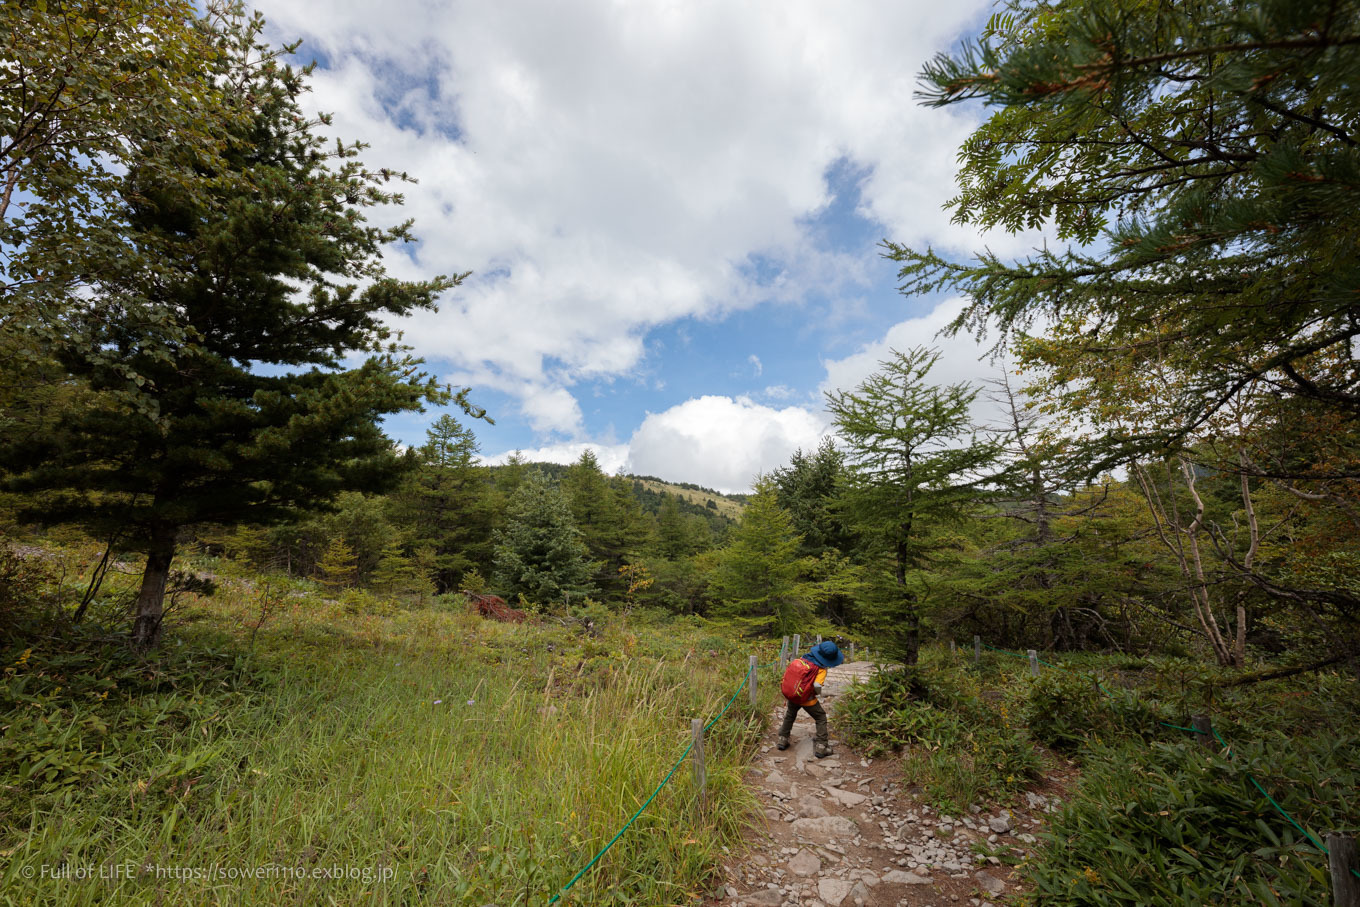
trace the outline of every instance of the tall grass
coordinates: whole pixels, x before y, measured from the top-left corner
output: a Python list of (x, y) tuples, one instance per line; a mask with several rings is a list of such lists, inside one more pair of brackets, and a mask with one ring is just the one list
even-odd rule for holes
[[(130, 689), (130, 680), (102, 701), (68, 685), (72, 672), (109, 667), (92, 654), (81, 667), (59, 652), (34, 651), (7, 679), (9, 719), (32, 711), (48, 727), (102, 723), (62, 743), (62, 767), (80, 751), (102, 754), (97, 769), (23, 775), (38, 753), (17, 744), (5, 753), (0, 901), (7, 904), (196, 903), (251, 904), (543, 904), (607, 843), (668, 772), (688, 743), (690, 717), (712, 718), (743, 678), (745, 651), (688, 623), (653, 626), (613, 624), (598, 638), (560, 625), (516, 626), (487, 623), (469, 615), (428, 610), (346, 614), (343, 607), (303, 594), (254, 634), (254, 651), (245, 650), (256, 597), (229, 589), (195, 606), (191, 625), (167, 643), (159, 688)], [(749, 711), (744, 693), (708, 737), (708, 808), (700, 812), (690, 771), (683, 766), (646, 812), (561, 903), (650, 905), (693, 902), (754, 804), (740, 779), (767, 710)], [(216, 651), (193, 675), (178, 673), (189, 654)]]

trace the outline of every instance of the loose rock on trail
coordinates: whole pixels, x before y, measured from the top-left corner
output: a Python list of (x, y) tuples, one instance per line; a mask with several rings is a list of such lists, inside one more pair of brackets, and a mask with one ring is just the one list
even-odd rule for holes
[(896, 759), (868, 759), (838, 741), (834, 702), (853, 684), (865, 680), (876, 668), (871, 662), (854, 662), (829, 670), (820, 701), (828, 708), (834, 755), (823, 759), (813, 757), (813, 721), (800, 711), (787, 751), (773, 748), (775, 728), (783, 716), (784, 702), (779, 702), (768, 739), (746, 777), (764, 805), (764, 821), (748, 830), (749, 853), (733, 855), (716, 896), (705, 903), (713, 907), (900, 907), (1002, 905), (1020, 891), (1010, 866), (974, 851), (975, 842), (1023, 856), (1032, 846), (1042, 817), (1057, 802), (1034, 792), (1027, 795), (1027, 810), (985, 809), (975, 804), (962, 816), (942, 815), (915, 796)]

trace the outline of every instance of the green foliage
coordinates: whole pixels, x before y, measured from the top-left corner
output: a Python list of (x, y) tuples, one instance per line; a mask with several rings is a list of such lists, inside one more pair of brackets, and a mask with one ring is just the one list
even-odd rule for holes
[(653, 578), (652, 584), (637, 595), (639, 601), (674, 614), (703, 614), (708, 612), (711, 604), (711, 591), (709, 586), (715, 557), (711, 552), (701, 556), (672, 561), (662, 558), (645, 559), (644, 563)]
[(390, 597), (409, 594), (425, 595), (432, 592), (433, 588), (427, 577), (423, 576), (417, 563), (403, 554), (400, 547), (394, 544), (384, 549), (370, 580), (371, 586), (376, 590)]
[[(959, 194), (950, 202), (956, 221), (985, 229), (1047, 229), (1068, 242), (1010, 261), (987, 252), (965, 262), (887, 242), (907, 294), (959, 292), (968, 302), (950, 330), (994, 331), (1018, 353), (1036, 407), (1062, 418), (1063, 435), (1038, 464), (1079, 481), (1122, 466), (1141, 484), (1158, 538), (1181, 575), (1183, 603), (1171, 609), (1135, 591), (1118, 596), (1203, 636), (1216, 661), (1243, 666), (1258, 621), (1269, 644), (1323, 657), (1355, 651), (1360, 578), (1344, 541), (1356, 534), (1356, 467), (1360, 460), (1360, 368), (1356, 358), (1360, 161), (1354, 126), (1360, 106), (1352, 87), (1360, 66), (1360, 7), (1355, 0), (1222, 0), (1151, 6), (1138, 0), (1007, 0), (975, 40), (927, 65), (921, 76), (929, 104), (982, 102), (991, 113), (960, 148)], [(1052, 614), (1070, 646), (1090, 628), (1105, 633), (1109, 607), (1068, 596), (1082, 585), (1047, 569), (1045, 558), (1023, 565), (1026, 580), (1051, 582), (1064, 600)], [(1233, 494), (1186, 501), (1217, 475)], [(1160, 477), (1165, 463), (1177, 465), (1171, 482)]]
[(1360, 826), (1360, 810), (1350, 795), (1360, 783), (1353, 754), (1360, 741), (1353, 728), (1322, 738), (1277, 739), (1268, 743), (1235, 745), (1233, 759), (1210, 755), (1195, 743), (1180, 741), (1158, 743), (1124, 742), (1092, 746), (1075, 797), (1054, 819), (1044, 847), (1028, 865), (1038, 902), (1057, 905), (1289, 903), (1323, 907), (1331, 903), (1325, 858), (1271, 807), (1245, 776), (1250, 770), (1301, 823), (1317, 831)]
[(51, 613), (59, 610), (59, 604), (47, 593), (54, 578), (52, 571), (37, 558), (25, 557), (13, 551), (0, 535), (0, 641), (6, 640), (25, 622), (36, 617), (50, 619)]
[[(728, 545), (717, 552), (709, 584), (722, 603), (716, 612), (740, 619), (743, 623), (773, 636), (789, 635), (797, 631), (812, 612), (812, 606), (827, 596), (825, 586), (806, 578), (818, 563), (812, 559), (797, 557), (801, 539), (795, 533), (790, 515), (779, 506), (773, 482), (767, 477), (758, 481), (740, 522), (730, 535)], [(830, 581), (838, 577), (837, 570), (828, 570)]]
[(355, 583), (357, 575), (357, 556), (341, 537), (336, 536), (331, 542), (318, 565), (322, 584), (331, 591), (334, 592), (351, 587)]
[[(1360, 775), (1352, 755), (1360, 740), (1360, 706), (1353, 679), (1327, 673), (1282, 682), (1224, 687), (1233, 672), (1197, 661), (1095, 656), (1064, 658), (1068, 670), (1046, 667), (1039, 678), (1030, 678), (1026, 659), (990, 652), (980, 665), (930, 649), (914, 672), (885, 672), (838, 701), (839, 720), (857, 742), (878, 752), (902, 750), (904, 771), (936, 805), (952, 813), (982, 799), (1012, 797), (1038, 776), (1034, 739), (1060, 747), (1080, 759), (1080, 774), (1035, 852), (1021, 865), (1035, 903), (1064, 905), (1292, 903), (1323, 906), (1330, 903), (1326, 859), (1261, 793), (1262, 788), (1313, 835), (1360, 827), (1360, 806), (1353, 797)], [(1180, 728), (1189, 713), (1209, 713), (1229, 748), (1211, 752)]]
[[(633, 495), (644, 514), (654, 517), (657, 522), (653, 552), (672, 558), (706, 550), (713, 544), (722, 540), (727, 532), (736, 522), (733, 512), (739, 514), (740, 506), (747, 498), (743, 495), (721, 495), (715, 491), (685, 482), (672, 483), (650, 476), (619, 477), (628, 483)], [(678, 527), (667, 541), (660, 540), (660, 522), (665, 511), (672, 506), (678, 514)], [(665, 488), (675, 488), (695, 492), (694, 497), (703, 500), (702, 504), (683, 495)], [(721, 506), (715, 501), (712, 509), (706, 505), (716, 497), (724, 499)], [(698, 527), (701, 522), (707, 529), (707, 534), (702, 533)]]
[(443, 414), (427, 431), (427, 442), (415, 453), (416, 465), (388, 500), (392, 520), (402, 527), (409, 548), (427, 547), (433, 555), (434, 581), (440, 592), (457, 591), (461, 576), (470, 569), (489, 570), (491, 561), (491, 536), (495, 519), (493, 491), (487, 470), (477, 464), (478, 444), (472, 431), (449, 414)]
[(626, 482), (622, 480), (611, 480), (604, 475), (592, 451), (586, 449), (577, 462), (568, 468), (560, 484), (570, 503), (575, 524), (581, 531), (589, 556), (598, 565), (592, 581), (595, 587), (608, 593), (621, 594), (625, 587), (620, 578), (620, 570), (641, 551), (646, 538), (647, 528), (643, 515)]
[(516, 490), (510, 502), (506, 529), (496, 531), (495, 562), (498, 583), (508, 596), (523, 595), (535, 604), (544, 605), (562, 600), (565, 596), (582, 596), (592, 591), (590, 579), (594, 571), (578, 528), (574, 525), (568, 503), (562, 492), (539, 473), (529, 473)]
[[(281, 62), (282, 52), (260, 41), (263, 19), (225, 16), (216, 37), (223, 53), (196, 61), (223, 91), (202, 96), (205, 142), (166, 142), (161, 130), (135, 136), (119, 198), (132, 242), (175, 263), (172, 269), (153, 267), (140, 255), (119, 256), (88, 278), (93, 291), (67, 301), (46, 354), (89, 393), (83, 405), (55, 412), (45, 430), (0, 436), (0, 456), (15, 489), (30, 493), (29, 516), (48, 522), (76, 522), (106, 536), (116, 530), (149, 555), (134, 622), (134, 641), (146, 647), (158, 639), (165, 585), (181, 528), (201, 523), (271, 522), (294, 516), (300, 506), (318, 507), (346, 488), (381, 489), (396, 479), (400, 463), (377, 423), (384, 416), (448, 397), (392, 339), (387, 319), (434, 306), (440, 293), (458, 284), (458, 276), (409, 283), (386, 277), (380, 260), (384, 245), (411, 239), (408, 223), (388, 229), (368, 225), (365, 210), (401, 201), (387, 186), (402, 175), (362, 165), (358, 145), (328, 144), (319, 133), (327, 118), (308, 119), (299, 105), (307, 74)], [(346, 368), (342, 358), (356, 354), (364, 361)], [(251, 369), (255, 363), (270, 363), (269, 374)]]
[(485, 592), (488, 587), (487, 580), (474, 568), (463, 574), (461, 578), (460, 585), (463, 591), (480, 594)]
[(801, 540), (800, 555), (820, 558), (828, 553), (849, 554), (856, 542), (835, 504), (846, 478), (845, 457), (828, 436), (812, 454), (797, 449), (787, 465), (775, 470), (771, 475), (781, 507), (788, 511)]
[(4, 38), (5, 72), (0, 84), (0, 135), (5, 136), (0, 163), (0, 246), (6, 249), (0, 276), (0, 332), (9, 337), (13, 329), (46, 334), (59, 328), (50, 318), (89, 276), (119, 256), (139, 257), (152, 266), (166, 266), (153, 249), (129, 241), (127, 223), (115, 199), (124, 187), (120, 175), (131, 162), (144, 135), (171, 136), (209, 163), (220, 150), (214, 127), (226, 100), (223, 87), (213, 77), (224, 48), (216, 28), (225, 12), (220, 4), (207, 4), (201, 9), (187, 0), (121, 0), (97, 3), (80, 0), (15, 0), (0, 7), (0, 33)]
[(1166, 719), (1151, 705), (1127, 688), (1102, 686), (1097, 676), (1049, 670), (1032, 682), (1022, 713), (1031, 738), (1056, 750), (1072, 752), (1101, 741), (1133, 736), (1148, 740), (1164, 737), (1164, 728), (1158, 723)]
[[(952, 57), (938, 56), (922, 73), (928, 99), (937, 106), (979, 99), (992, 106), (992, 116), (963, 144), (959, 194), (951, 203), (959, 222), (1011, 230), (1049, 225), (1080, 249), (1047, 249), (1014, 264), (986, 255), (963, 265), (889, 243), (889, 255), (902, 262), (907, 293), (956, 288), (971, 300), (954, 327), (979, 327), (990, 321), (1018, 334), (1041, 316), (1068, 326), (1060, 342), (1078, 359), (1104, 350), (1139, 349), (1155, 356), (1158, 339), (1172, 342), (1186, 359), (1190, 384), (1161, 415), (1163, 421), (1150, 436), (1115, 438), (1155, 449), (1160, 439), (1182, 437), (1233, 400), (1252, 380), (1270, 375), (1274, 389), (1351, 412), (1357, 403), (1352, 342), (1360, 329), (1350, 317), (1356, 285), (1357, 183), (1360, 155), (1351, 126), (1359, 109), (1352, 87), (1360, 70), (1359, 9), (1354, 2), (1261, 0), (1149, 6), (1136, 0), (1043, 4), (1018, 0), (1003, 5), (1012, 27), (980, 38)], [(1343, 370), (1309, 375), (1308, 361), (1320, 354), (1349, 362)]]
[[(738, 687), (748, 649), (688, 621), (624, 622), (596, 605), (594, 636), (575, 625), (505, 625), (445, 610), (354, 611), (309, 592), (293, 598), (259, 628), (252, 655), (245, 654), (263, 577), (224, 575), (221, 593), (186, 606), (192, 626), (177, 630), (154, 664), (95, 633), (57, 641), (47, 627), (26, 641), (0, 643), (0, 810), (9, 820), (0, 831), (0, 886), (35, 902), (79, 905), (155, 900), (166, 880), (140, 874), (89, 885), (19, 875), (23, 866), (131, 862), (189, 866), (270, 864), (386, 868), (385, 896), (409, 902), (510, 903), (553, 893), (612, 838), (685, 750), (689, 716), (713, 719)], [(688, 774), (680, 771), (632, 829), (572, 892), (581, 903), (678, 903), (705, 883), (740, 839), (743, 820), (754, 805), (741, 779), (775, 691), (766, 684), (766, 701), (752, 714), (741, 697), (708, 734), (708, 809), (698, 810)], [(282, 903), (310, 898), (293, 879), (275, 877), (233, 882), (230, 896), (244, 903)], [(326, 880), (327, 897), (343, 902), (372, 899), (375, 881), (344, 876)], [(176, 899), (194, 903), (221, 899), (222, 882), (176, 878)]]
[(1035, 747), (1024, 734), (1006, 725), (1003, 713), (990, 707), (965, 684), (941, 670), (887, 672), (852, 690), (838, 702), (838, 721), (849, 739), (874, 754), (903, 750), (903, 772), (921, 786), (926, 797), (940, 809), (958, 814), (971, 804), (1014, 796), (1039, 776), (1041, 762)]
[(34, 802), (60, 803), (110, 783), (130, 769), (147, 773), (141, 790), (162, 790), (198, 774), (215, 758), (217, 732), (200, 734), (178, 753), (170, 757), (151, 742), (204, 721), (216, 711), (238, 706), (243, 700), (242, 687), (248, 683), (263, 691), (268, 683), (250, 673), (240, 658), (207, 647), (167, 653), (161, 666), (153, 670), (124, 646), (110, 643), (99, 627), (91, 631), (67, 634), (61, 646), (53, 647), (48, 636), (12, 642), (0, 649), (0, 715), (4, 716), (0, 742), (0, 808), (10, 813)]
[(863, 540), (860, 555), (874, 565), (881, 594), (869, 620), (883, 632), (890, 654), (914, 665), (921, 642), (921, 617), (918, 591), (908, 584), (908, 573), (928, 566), (935, 552), (946, 546), (938, 530), (958, 523), (983, 495), (980, 490), (999, 451), (995, 443), (978, 440), (971, 427), (967, 410), (978, 392), (964, 383), (939, 388), (925, 382), (940, 353), (919, 347), (904, 353), (896, 352), (853, 392), (839, 391), (827, 394), (828, 406), (845, 446), (847, 475), (841, 502), (845, 517)]

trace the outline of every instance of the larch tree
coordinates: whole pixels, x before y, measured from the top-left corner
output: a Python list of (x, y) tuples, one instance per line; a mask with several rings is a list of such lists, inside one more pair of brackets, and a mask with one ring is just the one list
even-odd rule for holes
[(1074, 364), (1108, 350), (1150, 351), (1169, 343), (1183, 348), (1186, 381), (1158, 423), (1140, 434), (1107, 436), (1095, 471), (1193, 439), (1196, 431), (1254, 383), (1265, 382), (1283, 399), (1314, 400), (1356, 419), (1360, 414), (1360, 307), (1360, 92), (1360, 2), (1350, 0), (1211, 0), (1157, 5), (1131, 0), (1008, 0), (976, 41), (955, 55), (939, 55), (924, 71), (922, 97), (935, 107), (979, 101), (994, 110), (961, 147), (960, 193), (950, 202), (956, 221), (980, 228), (1047, 228), (1068, 244), (1009, 261), (988, 253), (963, 262), (888, 242), (887, 255), (901, 263), (904, 292), (957, 291), (970, 301), (952, 328), (984, 331), (989, 324), (1012, 336), (1036, 325), (1055, 325)]
[(875, 618), (887, 634), (895, 654), (914, 666), (921, 642), (920, 593), (911, 585), (912, 573), (928, 565), (934, 552), (943, 544), (937, 530), (959, 522), (985, 494), (984, 488), (999, 451), (995, 441), (977, 439), (968, 411), (979, 390), (962, 383), (940, 387), (927, 383), (927, 376), (940, 354), (923, 347), (896, 352), (854, 390), (827, 393), (828, 408), (844, 447), (847, 476), (841, 499), (842, 511), (860, 539), (862, 555), (878, 565), (879, 579), (886, 579), (885, 601)]

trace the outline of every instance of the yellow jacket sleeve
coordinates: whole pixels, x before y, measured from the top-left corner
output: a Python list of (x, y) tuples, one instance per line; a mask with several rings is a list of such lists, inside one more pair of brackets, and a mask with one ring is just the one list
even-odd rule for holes
[[(814, 689), (820, 688), (825, 682), (827, 674), (827, 669), (823, 668), (819, 668), (818, 672), (814, 681)], [(814, 705), (818, 702), (817, 698), (814, 696), (805, 703), (807, 705)]]

